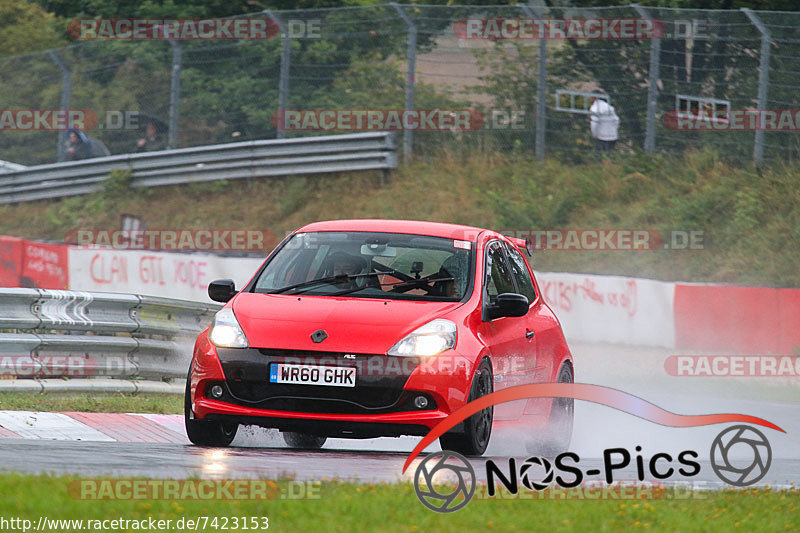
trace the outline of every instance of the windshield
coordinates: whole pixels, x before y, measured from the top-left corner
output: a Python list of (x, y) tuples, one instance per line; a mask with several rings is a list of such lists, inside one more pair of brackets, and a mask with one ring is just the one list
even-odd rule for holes
[(254, 292), (358, 297), (448, 301), (462, 300), (471, 286), (474, 243), (444, 238), (404, 234), (369, 232), (314, 232), (294, 234), (270, 260), (258, 277), (253, 288)]

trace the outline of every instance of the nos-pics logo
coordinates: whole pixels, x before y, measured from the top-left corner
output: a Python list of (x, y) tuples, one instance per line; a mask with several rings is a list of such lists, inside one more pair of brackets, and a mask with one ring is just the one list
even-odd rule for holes
[[(530, 491), (543, 491), (553, 483), (563, 488), (575, 488), (592, 476), (601, 476), (608, 485), (614, 483), (614, 473), (635, 464), (639, 481), (643, 481), (648, 475), (658, 479), (667, 479), (676, 472), (685, 477), (694, 477), (700, 473), (699, 453), (686, 449), (675, 458), (663, 452), (646, 457), (640, 454), (641, 448), (637, 446), (634, 454), (623, 448), (610, 448), (603, 451), (602, 468), (582, 469), (578, 455), (571, 452), (561, 453), (552, 460), (542, 457), (531, 457), (519, 464), (511, 457), (506, 468), (499, 467), (493, 460), (485, 460), (488, 495), (494, 496), (498, 484), (513, 494), (517, 494), (521, 485)], [(455, 452), (443, 451), (427, 455), (415, 470), (414, 485), (417, 496), (421, 503), (435, 512), (446, 513), (458, 511), (467, 505), (475, 495), (477, 479), (474, 467), (465, 457)], [(710, 463), (715, 474), (724, 482), (735, 487), (746, 487), (759, 482), (768, 472), (772, 459), (771, 445), (765, 435), (751, 426), (737, 425), (725, 429), (716, 436), (710, 450)], [(735, 448), (737, 457), (729, 457)]]
[[(613, 408), (663, 426), (676, 427), (695, 427), (726, 423), (740, 423), (721, 432), (713, 441), (710, 453), (710, 462), (715, 473), (724, 482), (737, 487), (749, 486), (763, 479), (770, 467), (772, 452), (766, 436), (751, 425), (758, 425), (786, 433), (782, 428), (766, 420), (750, 415), (730, 413), (723, 414), (685, 415), (673, 413), (634, 395), (615, 389), (598, 385), (571, 383), (538, 383), (512, 387), (490, 393), (457, 409), (437, 424), (412, 450), (402, 467), (404, 473), (425, 448), (464, 420), (494, 405), (522, 399), (559, 397), (587, 401)], [(608, 485), (613, 484), (615, 472), (635, 465), (638, 480), (642, 481), (649, 475), (662, 481), (676, 474), (692, 478), (700, 473), (699, 453), (692, 450), (684, 450), (674, 458), (668, 453), (657, 453), (647, 456), (638, 445), (633, 453), (623, 447), (603, 450), (603, 468), (582, 468), (577, 454), (566, 452), (555, 457), (554, 462), (542, 457), (532, 457), (518, 466), (513, 458), (504, 470), (490, 460), (485, 461), (487, 484), (490, 497), (494, 494), (494, 481), (498, 480), (515, 495), (520, 481), (529, 490), (540, 491), (555, 483), (566, 488), (578, 486), (584, 479), (603, 476)], [(476, 471), (464, 457), (456, 453), (445, 451), (427, 456), (415, 470), (414, 484), (418, 497), (423, 504), (436, 512), (452, 512), (464, 507), (475, 494)], [(748, 460), (741, 461), (741, 455), (749, 449)], [(543, 472), (539, 479), (532, 479), (535, 471)]]

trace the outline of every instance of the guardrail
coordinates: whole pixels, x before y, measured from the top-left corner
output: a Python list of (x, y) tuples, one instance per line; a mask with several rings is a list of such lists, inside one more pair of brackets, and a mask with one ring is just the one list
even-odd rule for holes
[(254, 178), (367, 170), (389, 170), (397, 168), (396, 142), (393, 132), (371, 132), (365, 133), (286, 139), (241, 142), (181, 149), (120, 155), (29, 167), (0, 175), (0, 204), (5, 204), (86, 194), (101, 189), (103, 181), (116, 169), (130, 169), (133, 175), (131, 185), (135, 187), (148, 187), (181, 184), (228, 179)]
[[(0, 389), (24, 390), (44, 386), (42, 378), (115, 378), (101, 380), (89, 379), (82, 385), (70, 385), (67, 389), (95, 390), (112, 382), (112, 388), (123, 390), (148, 388), (142, 384), (130, 383), (120, 388), (116, 380), (185, 378), (190, 360), (195, 335), (207, 326), (220, 305), (127, 294), (16, 288), (0, 288), (0, 348), (0, 375), (7, 378), (35, 378), (43, 383), (35, 385), (16, 379), (0, 380)], [(154, 385), (149, 389), (159, 389)]]

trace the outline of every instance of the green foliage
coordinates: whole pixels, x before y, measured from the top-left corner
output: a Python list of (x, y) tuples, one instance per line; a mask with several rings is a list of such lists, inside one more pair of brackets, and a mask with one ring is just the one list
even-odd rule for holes
[(576, 167), (551, 159), (544, 162), (500, 152), (465, 153), (439, 149), (436, 158), (422, 158), (393, 172), (388, 183), (379, 187), (377, 175), (365, 173), (259, 179), (156, 188), (149, 190), (136, 187), (121, 195), (99, 193), (60, 200), (0, 207), (0, 234), (59, 240), (72, 228), (117, 227), (120, 212), (136, 213), (151, 227), (267, 228), (279, 235), (316, 220), (348, 218), (400, 218), (460, 223), (501, 230), (592, 229), (642, 229), (662, 231), (702, 231), (704, 250), (660, 250), (645, 252), (546, 251), (534, 256), (535, 266), (541, 270), (602, 273), (672, 280), (750, 284), (786, 287), (800, 287), (800, 258), (796, 244), (800, 238), (800, 173), (795, 166), (777, 166), (756, 172), (752, 167), (730, 167), (713, 154), (691, 154), (687, 158), (622, 154)]
[[(221, 180), (208, 181), (188, 184), (185, 186), (190, 194), (198, 196), (217, 195), (224, 194), (230, 185), (230, 181), (225, 179), (219, 179)], [(152, 189), (148, 189), (148, 190), (152, 191)]]
[(48, 207), (46, 211), (46, 215), (55, 239), (63, 239), (66, 232), (74, 228), (89, 227), (98, 216), (105, 214), (108, 208), (108, 201), (102, 194), (96, 193), (84, 196), (68, 197)]
[(103, 181), (101, 190), (91, 194), (69, 197), (47, 204), (45, 211), (45, 218), (54, 239), (61, 240), (66, 233), (77, 228), (96, 227), (99, 219), (108, 217), (110, 213), (112, 219), (118, 218), (117, 208), (121, 202), (139, 199), (144, 200), (150, 195), (150, 191), (144, 188), (134, 188), (130, 186), (132, 175), (131, 171), (126, 169), (116, 169)]
[(0, 392), (0, 404), (6, 410), (29, 411), (62, 412), (69, 411), (94, 412), (139, 413), (179, 414), (183, 412), (183, 396), (176, 394), (154, 394), (142, 393), (138, 394), (114, 393), (81, 393), (59, 392), (41, 393), (37, 394), (13, 392)]
[(283, 179), (274, 179), (272, 190), (274, 197), (277, 201), (279, 212), (282, 217), (287, 217), (306, 204), (309, 193), (309, 179), (302, 177), (294, 177)]
[(102, 183), (103, 196), (107, 198), (118, 198), (126, 196), (132, 193), (131, 187), (132, 173), (130, 170), (124, 169), (116, 169), (111, 171), (110, 175)]
[[(194, 520), (211, 525), (234, 523), (234, 519), (258, 517), (257, 523), (263, 527), (262, 517), (268, 517), (269, 530), (370, 533), (386, 523), (392, 531), (405, 533), (434, 531), (444, 533), (484, 530), (506, 532), (529, 530), (534, 522), (539, 530), (572, 533), (590, 531), (605, 533), (621, 531), (675, 532), (700, 530), (709, 532), (741, 530), (756, 533), (781, 531), (792, 532), (800, 529), (800, 515), (796, 512), (800, 499), (800, 493), (794, 487), (780, 489), (766, 488), (684, 491), (660, 487), (640, 490), (630, 487), (625, 498), (612, 491), (609, 499), (596, 488), (579, 487), (573, 492), (566, 490), (538, 493), (522, 488), (516, 496), (500, 489), (495, 497), (476, 497), (459, 512), (445, 514), (433, 512), (419, 502), (412, 483), (407, 481), (391, 483), (361, 483), (335, 480), (309, 481), (304, 499), (292, 498), (288, 478), (272, 474), (274, 480), (267, 480), (268, 494), (277, 494), (274, 498), (237, 499), (228, 497), (145, 500), (129, 497), (125, 499), (79, 498), (70, 488), (80, 481), (102, 481), (106, 479), (69, 476), (5, 473), (0, 476), (0, 489), (5, 496), (0, 502), (2, 516), (26, 520), (35, 527), (42, 517), (51, 520), (83, 519), (83, 529), (88, 529), (89, 520), (110, 523), (135, 520), (146, 525), (148, 519), (170, 521), (172, 530), (179, 520)], [(455, 488), (441, 488), (439, 493), (448, 494)], [(478, 484), (477, 490), (486, 493), (486, 484)]]
[[(580, 167), (569, 167), (549, 161), (542, 167), (534, 167), (518, 162), (493, 174), (492, 186), (485, 191), (487, 208), (495, 214), (495, 227), (504, 229), (633, 228), (663, 231), (703, 231), (704, 249), (680, 251), (662, 250), (646, 254), (617, 252), (545, 252), (535, 259), (540, 269), (551, 270), (600, 272), (690, 281), (710, 281), (792, 287), (800, 286), (800, 259), (795, 244), (800, 231), (800, 213), (796, 208), (800, 199), (799, 175), (794, 167), (777, 167), (757, 173), (750, 168), (731, 168), (721, 161), (715, 151), (706, 149), (683, 158), (657, 157), (648, 162), (645, 156), (634, 155)], [(650, 169), (645, 172), (628, 172), (632, 168)]]
[(0, 26), (3, 30), (0, 34), (0, 56), (9, 56), (28, 53), (64, 45), (65, 41), (61, 37), (60, 24), (54, 16), (28, 0), (0, 0)]
[(732, 228), (735, 232), (748, 232), (755, 231), (762, 222), (764, 212), (764, 208), (756, 191), (749, 186), (736, 192), (735, 199), (733, 207)]

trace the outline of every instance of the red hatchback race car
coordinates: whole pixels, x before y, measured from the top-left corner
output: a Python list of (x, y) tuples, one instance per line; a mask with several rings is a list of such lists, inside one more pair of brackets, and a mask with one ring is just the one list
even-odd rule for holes
[[(186, 432), (193, 444), (225, 447), (232, 441), (240, 424), (279, 429), (290, 447), (320, 448), (328, 437), (361, 438), (424, 434), (460, 406), (503, 387), (540, 382), (573, 382), (573, 362), (558, 320), (544, 299), (524, 255), (526, 243), (489, 230), (460, 225), (398, 220), (341, 220), (312, 223), (296, 231), (278, 245), (246, 286), (237, 292), (231, 279), (212, 282), (208, 288), (211, 299), (227, 303), (197, 339), (187, 381), (185, 405)], [(486, 450), (493, 427), (514, 423), (523, 427), (538, 450), (566, 451), (572, 434), (573, 400), (541, 398), (506, 403), (477, 413), (439, 439), (443, 448), (478, 456)]]

